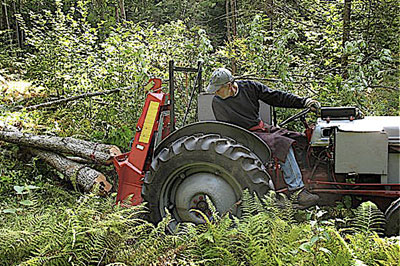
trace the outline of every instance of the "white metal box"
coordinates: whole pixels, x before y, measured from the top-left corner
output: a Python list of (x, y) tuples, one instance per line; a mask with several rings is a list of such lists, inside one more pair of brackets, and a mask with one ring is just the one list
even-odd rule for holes
[(400, 153), (389, 153), (388, 172), (387, 181), (383, 183), (395, 184), (399, 184), (400, 182)]
[(383, 131), (379, 132), (349, 132), (336, 130), (335, 135), (335, 172), (338, 173), (372, 174), (387, 175), (388, 163), (388, 137), (387, 133)]

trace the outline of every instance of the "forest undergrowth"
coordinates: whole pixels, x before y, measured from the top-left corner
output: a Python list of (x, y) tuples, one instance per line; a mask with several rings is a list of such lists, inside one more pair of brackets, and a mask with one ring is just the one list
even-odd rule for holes
[[(146, 94), (143, 87), (151, 77), (158, 77), (168, 82), (168, 60), (174, 60), (177, 66), (196, 67), (199, 61), (203, 62), (203, 78), (206, 83), (213, 69), (224, 66), (234, 71), (235, 76), (260, 80), (270, 87), (317, 99), (324, 106), (356, 106), (366, 115), (399, 116), (399, 50), (398, 39), (399, 19), (397, 1), (353, 1), (351, 37), (343, 44), (343, 5), (334, 1), (275, 1), (275, 12), (273, 16), (251, 1), (242, 1), (235, 37), (221, 30), (227, 17), (207, 18), (206, 25), (193, 21), (220, 9), (225, 10), (225, 2), (199, 1), (164, 1), (158, 6), (145, 9), (148, 14), (163, 7), (165, 18), (155, 17), (139, 21), (145, 12), (121, 23), (104, 10), (93, 8), (93, 3), (113, 1), (66, 1), (56, 0), (47, 9), (37, 8), (35, 4), (43, 1), (33, 1), (18, 13), (15, 8), (15, 20), (24, 37), (23, 45), (12, 39), (16, 29), (0, 29), (0, 128), (8, 127), (30, 133), (73, 137), (97, 142), (118, 145), (124, 153), (129, 150)], [(259, 199), (246, 192), (243, 201), (243, 214), (240, 218), (216, 213), (202, 225), (181, 224), (174, 233), (167, 230), (170, 217), (155, 225), (146, 221), (146, 205), (124, 209), (115, 204), (116, 173), (112, 167), (100, 168), (115, 188), (109, 196), (99, 196), (95, 191), (86, 194), (66, 183), (63, 176), (18, 146), (0, 142), (0, 265), (307, 265), (400, 265), (400, 238), (383, 236), (384, 221), (382, 212), (371, 202), (364, 202), (356, 208), (349, 197), (331, 207), (316, 207), (303, 211), (294, 209), (289, 199), (277, 207), (274, 193)], [(195, 74), (176, 74), (176, 103), (177, 125), (181, 127), (191, 91), (195, 84)], [(26, 110), (28, 106), (87, 93), (130, 87), (116, 93), (85, 98), (31, 111)], [(177, 2), (184, 9), (191, 3), (205, 12), (189, 11), (190, 17), (171, 17)], [(293, 114), (293, 110), (277, 108), (278, 122)], [(197, 105), (195, 100), (188, 116), (188, 122), (195, 122)], [(139, 3), (132, 3), (128, 13), (144, 9), (134, 6)], [(291, 124), (289, 129), (304, 130), (300, 124)], [(95, 16), (99, 10), (108, 15), (100, 19)], [(307, 119), (313, 123), (318, 117), (309, 114)], [(6, 7), (12, 1), (2, 0)]]
[[(100, 197), (94, 193), (83, 195), (79, 193), (67, 191), (57, 186), (48, 184), (41, 187), (25, 187), (26, 192), (2, 202), (2, 207), (13, 208), (0, 215), (0, 260), (3, 265), (243, 265), (397, 265), (400, 258), (399, 238), (381, 238), (380, 226), (383, 215), (372, 202), (365, 202), (358, 207), (359, 215), (334, 218), (328, 209), (316, 207), (305, 211), (294, 210), (289, 200), (282, 206), (276, 204), (274, 192), (261, 198), (251, 196), (246, 190), (243, 200), (243, 211), (241, 219), (227, 214), (221, 216), (214, 211), (210, 219), (201, 225), (181, 224), (173, 233), (168, 230), (169, 216), (155, 226), (144, 219), (146, 211), (145, 205), (128, 208), (115, 205), (115, 197)], [(29, 200), (32, 204), (22, 205), (22, 198)]]

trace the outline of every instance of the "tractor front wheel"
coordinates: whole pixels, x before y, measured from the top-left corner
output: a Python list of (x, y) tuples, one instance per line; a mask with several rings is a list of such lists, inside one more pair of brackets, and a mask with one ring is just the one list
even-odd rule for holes
[(240, 209), (237, 207), (244, 189), (248, 188), (251, 193), (256, 193), (260, 196), (265, 194), (273, 186), (269, 176), (264, 166), (257, 156), (244, 146), (231, 139), (214, 134), (201, 134), (193, 136), (184, 136), (159, 152), (152, 161), (149, 174), (145, 178), (143, 190), (143, 197), (148, 204), (150, 220), (154, 222), (160, 221), (166, 214), (167, 209), (174, 219), (170, 225), (171, 230), (180, 222), (204, 223), (202, 215), (211, 216), (211, 211), (205, 198), (208, 197), (221, 215), (229, 211), (235, 215), (240, 215)]

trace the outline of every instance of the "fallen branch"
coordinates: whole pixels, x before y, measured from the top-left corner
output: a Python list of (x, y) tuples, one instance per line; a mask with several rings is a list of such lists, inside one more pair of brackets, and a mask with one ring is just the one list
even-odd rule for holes
[[(267, 78), (263, 78), (255, 76), (254, 76), (251, 74), (247, 75), (236, 76), (235, 79), (244, 79), (257, 80), (273, 82), (283, 82), (283, 80), (281, 79)], [(308, 84), (314, 82), (320, 83), (322, 84), (326, 84), (326, 82), (322, 80), (319, 80), (314, 78), (308, 77), (308, 79), (315, 79), (311, 81), (291, 81), (292, 83), (299, 84)]]
[(73, 185), (77, 184), (85, 190), (83, 191), (90, 191), (93, 187), (93, 185), (98, 184), (101, 190), (101, 191), (108, 192), (111, 190), (112, 186), (106, 179), (104, 175), (96, 170), (89, 167), (70, 160), (61, 155), (48, 151), (41, 150), (37, 149), (28, 149), (32, 154), (37, 156), (53, 167), (58, 171), (62, 173)]
[(112, 163), (112, 159), (116, 156), (121, 154), (120, 150), (117, 146), (104, 144), (81, 140), (69, 137), (61, 137), (42, 135), (35, 135), (28, 133), (23, 133), (19, 131), (4, 131), (0, 131), (0, 140), (24, 146), (61, 153), (71, 154), (91, 161), (95, 163), (107, 165)]
[(39, 108), (46, 107), (59, 104), (68, 102), (83, 98), (92, 97), (102, 95), (106, 95), (114, 93), (121, 91), (130, 89), (135, 88), (132, 86), (127, 86), (129, 87), (125, 87), (108, 90), (99, 92), (94, 92), (86, 93), (70, 97), (52, 101), (47, 102), (31, 106), (25, 107), (26, 110), (35, 110)]
[(393, 91), (399, 91), (399, 88), (397, 87), (382, 86), (380, 85), (368, 85), (368, 88), (374, 88), (372, 89), (378, 88), (387, 89)]

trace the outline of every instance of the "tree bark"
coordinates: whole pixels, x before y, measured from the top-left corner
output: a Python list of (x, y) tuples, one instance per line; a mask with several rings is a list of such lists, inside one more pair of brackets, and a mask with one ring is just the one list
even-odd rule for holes
[(108, 182), (107, 183), (106, 177), (101, 173), (85, 165), (80, 164), (76, 162), (69, 160), (63, 156), (52, 152), (36, 149), (29, 149), (30, 152), (40, 158), (60, 172), (75, 186), (76, 184), (83, 188), (87, 192), (92, 190), (94, 184), (98, 184), (101, 192), (109, 192), (113, 186)]
[(342, 39), (343, 53), (341, 61), (342, 67), (342, 74), (343, 78), (347, 78), (347, 75), (348, 57), (344, 50), (346, 45), (346, 42), (348, 42), (350, 38), (350, 24), (351, 4), (351, 0), (345, 0), (343, 14), (343, 35)]
[(267, 0), (266, 2), (266, 6), (267, 14), (269, 18), (270, 21), (269, 30), (273, 30), (274, 11), (273, 5), (274, 6), (273, 0)]
[(104, 19), (104, 4), (103, 0), (96, 0), (93, 5), (95, 9), (97, 9), (99, 13), (100, 19), (102, 22)]
[(93, 164), (93, 161), (85, 159), (80, 157), (74, 156), (66, 156), (67, 159), (78, 163), (85, 164)]
[(4, 1), (0, 0), (0, 30), (4, 30), (5, 28), (5, 16), (4, 11), (3, 2)]
[[(237, 36), (237, 16), (236, 11), (237, 9), (236, 0), (231, 0), (232, 19), (232, 39), (235, 40)], [(236, 59), (234, 56), (232, 59), (232, 74), (235, 75), (237, 71), (237, 64)], [(234, 48), (235, 50), (235, 45)]]
[(117, 6), (116, 5), (114, 9), (115, 11), (115, 15), (116, 23), (119, 23), (119, 10)]
[(5, 21), (8, 32), (10, 45), (12, 45), (12, 40), (11, 29), (8, 16), (7, 3), (4, 3), (2, 2), (3, 9), (4, 13)]
[(227, 35), (227, 39), (230, 43), (231, 39), (231, 38), (230, 27), (231, 29), (230, 22), (230, 14), (229, 9), (230, 11), (229, 6), (230, 0), (226, 0), (226, 7), (225, 5), (226, 11), (226, 23)]
[(232, 35), (233, 39), (235, 39), (237, 35), (237, 31), (236, 18), (237, 17), (236, 12), (237, 7), (236, 6), (236, 0), (230, 0), (231, 8), (232, 16), (231, 14), (232, 20)]
[[(236, 22), (237, 24), (236, 17), (236, 11), (237, 9), (236, 0), (226, 0), (225, 6), (226, 10), (226, 18), (227, 38), (228, 42), (233, 42), (236, 38), (237, 33), (237, 29)], [(231, 58), (231, 66), (232, 74), (235, 74), (237, 71), (237, 67), (236, 60), (235, 58)], [(230, 49), (235, 49), (234, 47)]]
[(107, 165), (112, 163), (112, 158), (122, 153), (117, 146), (86, 141), (68, 137), (61, 137), (42, 135), (35, 135), (27, 133), (23, 133), (18, 131), (4, 131), (0, 131), (0, 140), (13, 143), (24, 146), (53, 151), (60, 153), (72, 154), (91, 161), (95, 163)]
[(20, 29), (18, 20), (16, 16), (17, 16), (17, 12), (16, 3), (17, 2), (13, 1), (13, 5), (15, 20), (16, 33), (16, 37), (19, 49), (20, 48), (22, 48), (22, 45), (20, 37)]
[(122, 20), (126, 21), (124, 20), (126, 20), (126, 16), (125, 7), (124, 0), (119, 0), (120, 15), (121, 15)]

